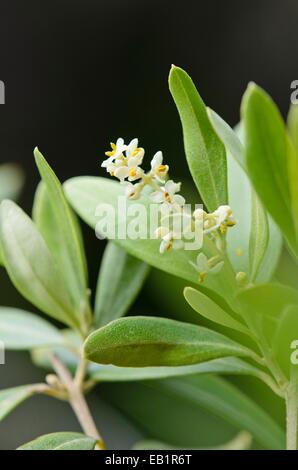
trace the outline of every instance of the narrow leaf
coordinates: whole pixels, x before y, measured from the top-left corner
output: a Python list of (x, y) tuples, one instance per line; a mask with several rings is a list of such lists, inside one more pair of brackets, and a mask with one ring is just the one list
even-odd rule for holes
[[(273, 352), (280, 366), (288, 378), (290, 378), (290, 373), (292, 364), (291, 361), (291, 356), (294, 350), (297, 349), (292, 347), (293, 342), (298, 341), (298, 304), (296, 305), (290, 305), (285, 308), (280, 317), (273, 339)], [(295, 363), (294, 365), (296, 368), (297, 366)]]
[(242, 105), (242, 115), (245, 129), (246, 149), (246, 163), (250, 178), (260, 198), (264, 205), (283, 232), (293, 250), (297, 250), (297, 244), (291, 209), (291, 203), (288, 172), (288, 163), (289, 141), (282, 118), (277, 108), (269, 96), (260, 88), (253, 84), (251, 84), (244, 95)]
[(119, 366), (137, 367), (156, 366), (174, 366), (194, 364), (225, 356), (252, 356), (253, 352), (220, 334), (202, 327), (163, 318), (147, 317), (129, 317), (116, 320), (104, 327), (92, 333), (86, 340), (84, 345), (85, 357), (90, 360), (102, 364), (113, 364)]
[(186, 287), (184, 291), (184, 296), (187, 301), (194, 310), (204, 317), (214, 322), (229, 328), (231, 328), (241, 332), (245, 334), (249, 334), (249, 331), (246, 326), (239, 321), (233, 318), (230, 314), (225, 311), (217, 304), (207, 296), (201, 292), (197, 290), (190, 287)]
[(251, 434), (259, 447), (270, 449), (283, 449), (285, 445), (285, 436), (283, 431), (271, 416), (245, 394), (224, 379), (209, 375), (204, 376), (193, 376), (168, 379), (160, 381), (150, 381), (132, 384), (118, 384), (117, 387), (104, 385), (100, 386), (105, 390), (104, 396), (113, 404), (117, 404), (121, 411), (136, 422), (145, 435), (158, 440), (170, 442), (175, 446), (190, 447), (194, 448), (220, 445), (228, 435), (232, 436), (238, 431), (245, 429)]
[(209, 120), (206, 108), (190, 77), (180, 68), (172, 66), (169, 77), (169, 87), (179, 113), (183, 129), (184, 142), (186, 155), (188, 163), (192, 176), (205, 204), (210, 211), (215, 210), (219, 205), (226, 204), (228, 199), (227, 190), (227, 172), (225, 148), (215, 132)]
[(28, 385), (16, 387), (15, 388), (5, 389), (0, 391), (0, 421), (1, 421), (20, 404), (28, 398), (34, 393), (32, 390), (32, 386)]
[(63, 281), (49, 250), (44, 240), (29, 217), (14, 203), (10, 201), (3, 201), (1, 204), (0, 215), (0, 238), (2, 254), (7, 271), (13, 283), (23, 296), (42, 311), (59, 320), (71, 326), (76, 327), (77, 322), (73, 315), (72, 306), (69, 298), (64, 288)]
[(251, 228), (249, 244), (250, 273), (251, 282), (255, 280), (259, 271), (260, 266), (264, 258), (268, 244), (269, 238), (269, 230), (267, 218), (266, 213), (263, 208), (257, 196), (253, 190), (251, 194), (252, 199), (252, 203)]
[(97, 325), (102, 326), (111, 321), (125, 315), (138, 295), (149, 272), (149, 268), (147, 264), (130, 255), (122, 248), (109, 241), (105, 250), (101, 265), (96, 293), (95, 310), (95, 316)]
[(43, 346), (64, 344), (64, 339), (59, 330), (46, 321), (34, 314), (18, 309), (6, 307), (0, 307), (0, 340), (4, 342), (6, 350), (22, 350), (31, 349), (35, 347)]
[[(151, 238), (149, 233), (146, 239), (139, 238), (135, 239), (121, 238), (118, 234), (125, 234), (132, 218), (128, 214), (135, 201), (127, 201), (127, 216), (123, 217), (119, 204), (119, 199), (123, 194), (123, 187), (118, 183), (105, 178), (87, 177), (78, 177), (68, 181), (63, 185), (68, 199), (78, 214), (94, 229), (100, 220), (98, 213), (99, 209), (105, 210), (107, 204), (111, 208), (102, 219), (107, 222), (107, 235), (109, 239), (113, 240), (132, 255), (151, 265), (169, 273), (195, 283), (198, 283), (198, 274), (189, 261), (196, 262), (197, 250), (177, 250), (161, 255), (159, 251), (159, 241)], [(236, 288), (234, 272), (226, 261), (219, 275), (207, 276), (204, 282), (205, 286), (224, 295), (227, 299), (233, 297)], [(203, 250), (208, 257), (216, 255), (214, 244), (205, 239)], [(149, 214), (150, 206), (148, 198), (142, 198), (136, 202), (143, 205)]]
[(46, 191), (41, 188), (34, 212), (37, 225), (41, 231), (63, 276), (69, 293), (72, 299), (74, 306), (74, 313), (79, 320), (84, 321), (86, 316), (90, 315), (88, 294), (87, 287), (87, 275), (85, 255), (82, 246), (82, 241), (79, 227), (64, 195), (63, 189), (58, 179), (38, 149), (35, 149), (34, 153), (35, 159), (37, 165), (42, 179), (46, 187)]
[(69, 432), (61, 432), (57, 433), (53, 433), (41, 436), (30, 442), (21, 446), (16, 450), (31, 450), (29, 451), (38, 450), (61, 450), (65, 451), (84, 450), (94, 450), (97, 443), (95, 439), (84, 435), (79, 433)]

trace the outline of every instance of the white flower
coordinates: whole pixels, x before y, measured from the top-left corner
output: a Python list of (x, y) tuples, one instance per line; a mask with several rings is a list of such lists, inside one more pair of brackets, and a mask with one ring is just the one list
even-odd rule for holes
[(142, 161), (145, 152), (143, 148), (139, 147), (138, 146), (138, 139), (136, 138), (132, 140), (131, 140), (126, 149), (126, 157), (129, 159), (133, 157), (137, 157), (140, 161), (139, 165), (140, 163), (141, 165)]
[(117, 169), (117, 168), (121, 168), (124, 164), (125, 166), (125, 161), (124, 157), (115, 159), (115, 158), (116, 157), (112, 156), (102, 162), (101, 167), (106, 168), (107, 172), (112, 176), (114, 176)]
[(125, 194), (127, 198), (132, 200), (134, 199), (138, 199), (140, 195), (141, 189), (143, 188), (143, 184), (141, 183), (132, 184), (131, 182), (126, 182), (125, 185)]
[(164, 252), (168, 252), (172, 250), (178, 250), (183, 248), (184, 247), (184, 243), (181, 239), (179, 235), (174, 233), (174, 232), (168, 230), (168, 228), (164, 227), (159, 227), (156, 231), (156, 235), (157, 237), (162, 239), (159, 250), (162, 255)]
[(121, 156), (123, 156), (123, 152), (127, 149), (127, 147), (124, 143), (124, 141), (122, 138), (118, 138), (115, 145), (115, 143), (110, 143), (112, 150), (110, 151), (105, 152), (105, 155), (109, 157), (113, 157), (113, 159), (115, 159)]
[(218, 207), (213, 213), (215, 217), (216, 221), (216, 226), (219, 227), (221, 232), (225, 234), (227, 227), (231, 227), (235, 225), (237, 223), (236, 222), (233, 216), (232, 209), (227, 205), (223, 205)]
[(220, 260), (215, 260), (215, 264), (213, 259), (212, 257), (209, 261), (205, 254), (201, 252), (202, 253), (199, 253), (196, 259), (196, 262), (194, 263), (190, 261), (190, 263), (199, 273), (199, 282), (203, 282), (207, 273), (213, 274), (217, 274), (222, 268), (224, 264), (224, 261)]
[(151, 194), (151, 198), (153, 202), (161, 204), (160, 211), (161, 209), (161, 213), (168, 213), (172, 211), (177, 211), (181, 210), (181, 208), (185, 203), (185, 199), (180, 195), (176, 194), (180, 189), (181, 183), (175, 183), (171, 179), (162, 187), (156, 191)]
[(127, 177), (129, 181), (134, 181), (141, 178), (144, 173), (144, 171), (138, 166), (139, 164), (139, 159), (136, 157), (132, 157), (124, 160), (123, 165), (122, 165), (115, 169), (114, 174), (114, 176), (118, 178), (119, 180), (123, 182)]
[(169, 169), (169, 165), (163, 165), (163, 155), (161, 151), (158, 151), (154, 156), (151, 162), (151, 170), (152, 172), (159, 180), (164, 181), (167, 175)]

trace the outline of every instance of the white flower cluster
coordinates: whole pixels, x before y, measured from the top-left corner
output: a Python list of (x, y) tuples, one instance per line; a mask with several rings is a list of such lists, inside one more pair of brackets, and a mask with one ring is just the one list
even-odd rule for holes
[[(161, 151), (157, 152), (151, 160), (151, 168), (149, 172), (145, 172), (141, 167), (145, 152), (143, 148), (138, 146), (138, 139), (134, 139), (126, 146), (123, 139), (119, 138), (115, 144), (111, 142), (111, 150), (105, 153), (108, 158), (101, 164), (111, 176), (116, 176), (125, 187), (126, 196), (130, 199), (138, 199), (145, 186), (151, 187), (150, 199), (155, 203), (159, 204), (162, 225), (156, 231), (156, 237), (161, 240), (160, 249), (161, 253), (173, 250), (183, 249), (184, 243), (181, 230), (177, 231), (169, 228), (169, 223), (165, 224), (171, 217), (172, 221), (177, 217), (184, 220), (183, 236), (187, 232), (192, 233), (200, 230), (202, 234), (210, 237), (215, 243), (220, 253), (225, 249), (225, 234), (228, 228), (236, 224), (230, 207), (226, 205), (221, 206), (212, 213), (208, 213), (201, 209), (197, 209), (191, 213), (185, 206), (185, 198), (179, 194), (181, 184), (168, 179), (169, 166), (163, 163), (163, 156)], [(215, 256), (209, 259), (203, 253), (199, 253), (196, 263), (191, 263), (199, 273), (199, 281), (202, 282), (207, 273), (217, 273), (223, 265), (221, 256)]]

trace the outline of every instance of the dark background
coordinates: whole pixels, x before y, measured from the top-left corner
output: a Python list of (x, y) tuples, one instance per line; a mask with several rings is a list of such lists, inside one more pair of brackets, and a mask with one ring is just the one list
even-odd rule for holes
[[(62, 181), (74, 175), (103, 174), (100, 164), (110, 141), (120, 136), (128, 140), (137, 136), (150, 155), (161, 148), (171, 166), (171, 175), (187, 178), (188, 173), (184, 158), (179, 119), (167, 87), (167, 76), (172, 63), (186, 69), (197, 84), (203, 99), (232, 125), (238, 122), (241, 97), (249, 81), (253, 80), (265, 88), (274, 98), (285, 116), (289, 103), (291, 82), (298, 78), (297, 64), (298, 48), (298, 0), (211, 1), (127, 0), (88, 0), (14, 1), (0, 0), (0, 79), (6, 84), (6, 104), (0, 107), (0, 163), (8, 161), (19, 162), (26, 174), (26, 185), (19, 203), (29, 212), (38, 178), (31, 154), (37, 144)], [(41, 398), (40, 405), (27, 404), (0, 426), (0, 448), (12, 447), (41, 432), (59, 429), (61, 422), (68, 423), (64, 428), (75, 429), (75, 421), (60, 404), (45, 409)], [(7, 366), (0, 368), (0, 386), (13, 386), (29, 380), (39, 380), (42, 375), (31, 367), (27, 357), (11, 354)], [(98, 267), (100, 247), (92, 232), (85, 229), (93, 288)], [(1, 304), (25, 306), (2, 272), (0, 280)], [(153, 298), (145, 293), (137, 305), (141, 311), (152, 311), (156, 306)], [(128, 445), (124, 437), (121, 445)]]

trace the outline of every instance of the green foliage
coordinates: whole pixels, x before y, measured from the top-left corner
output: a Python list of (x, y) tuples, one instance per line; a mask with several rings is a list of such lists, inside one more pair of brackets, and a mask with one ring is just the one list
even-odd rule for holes
[(62, 432), (58, 433), (53, 433), (38, 437), (38, 438), (30, 442), (19, 447), (18, 450), (47, 450), (45, 451), (54, 450), (72, 451), (75, 450), (94, 450), (96, 444), (96, 440), (92, 438), (79, 433), (67, 432)]

